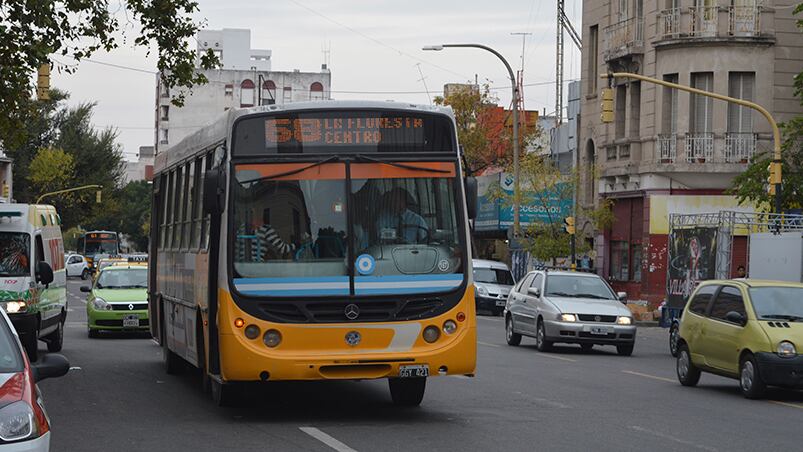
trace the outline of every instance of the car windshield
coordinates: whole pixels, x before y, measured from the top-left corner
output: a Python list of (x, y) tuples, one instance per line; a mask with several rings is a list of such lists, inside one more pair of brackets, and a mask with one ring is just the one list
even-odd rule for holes
[(753, 307), (758, 318), (763, 319), (783, 320), (792, 321), (803, 321), (803, 288), (797, 287), (754, 287), (749, 290)]
[(101, 289), (145, 288), (147, 288), (147, 268), (128, 268), (126, 269), (115, 269), (102, 271), (98, 278), (96, 288)]
[(30, 237), (27, 233), (7, 232), (0, 232), (0, 276), (30, 276), (29, 251)]
[(0, 373), (6, 373), (21, 372), (23, 369), (23, 363), (19, 348), (13, 335), (6, 321), (0, 318)]
[(512, 274), (509, 270), (504, 269), (474, 268), (473, 273), (474, 279), (476, 282), (512, 286), (514, 282)]
[(557, 275), (548, 275), (545, 290), (547, 296), (571, 297), (580, 298), (587, 298), (605, 300), (617, 299), (610, 288), (599, 277), (591, 276)]

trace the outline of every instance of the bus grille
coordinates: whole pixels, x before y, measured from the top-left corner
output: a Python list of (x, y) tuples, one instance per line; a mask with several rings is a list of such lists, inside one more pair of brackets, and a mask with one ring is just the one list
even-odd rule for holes
[(341, 323), (412, 320), (423, 318), (439, 309), (443, 305), (443, 301), (439, 299), (416, 299), (412, 300), (386, 301), (366, 301), (353, 303), (359, 308), (359, 316), (352, 321), (345, 317), (345, 307), (351, 303), (346, 301), (342, 302), (260, 303), (259, 306), (263, 313), (279, 321), (293, 323)]

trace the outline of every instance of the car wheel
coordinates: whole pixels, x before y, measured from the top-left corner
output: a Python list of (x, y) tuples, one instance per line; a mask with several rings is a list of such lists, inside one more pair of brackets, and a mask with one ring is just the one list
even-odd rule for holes
[(676, 367), (677, 374), (679, 382), (683, 385), (692, 387), (697, 385), (701, 375), (701, 371), (692, 362), (689, 349), (686, 344), (683, 344), (678, 347), (678, 353)]
[(746, 398), (753, 399), (758, 399), (762, 398), (766, 390), (766, 385), (761, 378), (755, 358), (751, 355), (746, 355), (742, 360), (740, 364), (740, 377), (739, 379), (741, 391)]
[(677, 324), (674, 322), (670, 328), (669, 337), (669, 346), (670, 352), (673, 357), (677, 357), (678, 351), (679, 328)]
[(62, 320), (58, 324), (57, 330), (49, 334), (45, 339), (47, 344), (47, 348), (49, 352), (57, 352), (61, 351), (63, 346), (64, 332), (64, 318), (62, 315)]
[(419, 406), (424, 396), (426, 385), (426, 378), (389, 378), (388, 381), (392, 400), (395, 405), (399, 406), (412, 407)]
[(553, 343), (546, 338), (545, 327), (542, 319), (539, 318), (537, 326), (536, 341), (536, 347), (538, 351), (545, 352), (550, 351), (552, 347)]
[(90, 273), (89, 269), (84, 269), (81, 274), (80, 276), (82, 280), (86, 280), (89, 279), (90, 275)]
[(183, 369), (183, 360), (175, 353), (169, 349), (165, 341), (162, 345), (163, 358), (163, 362), (165, 370), (167, 374), (172, 375), (180, 374)]
[(579, 345), (581, 345), (581, 347), (582, 351), (586, 353), (591, 351), (593, 348), (593, 344), (590, 344), (584, 343)]
[(88, 329), (87, 333), (89, 338), (96, 338), (100, 337), (100, 331), (98, 330), (92, 329)]
[(508, 316), (505, 323), (506, 339), (508, 345), (514, 346), (518, 346), (521, 342), (522, 336), (519, 334), (514, 332), (514, 327), (513, 323), (512, 316)]
[(618, 355), (623, 356), (631, 356), (633, 352), (634, 348), (634, 343), (629, 343), (631, 344), (619, 345), (616, 346)]
[(33, 362), (37, 361), (38, 357), (38, 331), (34, 330), (29, 334), (24, 335), (21, 341), (23, 346), (30, 361)]

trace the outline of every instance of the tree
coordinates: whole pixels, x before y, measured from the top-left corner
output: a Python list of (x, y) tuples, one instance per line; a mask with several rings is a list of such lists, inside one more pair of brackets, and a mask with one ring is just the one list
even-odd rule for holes
[(74, 157), (61, 149), (55, 148), (42, 148), (36, 155), (30, 164), (28, 178), (32, 185), (36, 186), (42, 194), (48, 193), (64, 189), (68, 184), (74, 175), (75, 163)]
[[(803, 116), (799, 116), (781, 125), (783, 135), (782, 152), (782, 170), (783, 180), (781, 192), (782, 206), (783, 210), (803, 208)], [(736, 196), (740, 203), (750, 202), (770, 210), (774, 207), (775, 197), (770, 195), (767, 190), (767, 181), (769, 174), (768, 166), (774, 157), (771, 153), (762, 153), (754, 158), (746, 171), (735, 178), (730, 192)], [(796, 75), (794, 79), (795, 96), (799, 98), (803, 106), (803, 72)], [(803, 13), (803, 2), (794, 9), (794, 14)], [(803, 31), (803, 19), (799, 19), (796, 24)]]
[[(543, 262), (553, 262), (558, 258), (570, 256), (570, 236), (564, 229), (563, 219), (570, 216), (581, 218), (598, 230), (610, 227), (613, 221), (612, 205), (608, 202), (602, 202), (599, 207), (592, 209), (584, 209), (577, 206), (573, 209), (575, 188), (578, 183), (577, 173), (568, 175), (562, 174), (556, 164), (547, 157), (532, 153), (520, 157), (520, 168), (521, 206), (531, 206), (541, 213), (542, 222), (533, 222), (526, 227), (522, 241), (524, 247), (533, 257)], [(513, 196), (496, 184), (489, 189), (489, 196), (498, 200), (507, 208), (513, 208)], [(577, 231), (576, 252), (580, 254), (588, 251), (589, 247), (585, 240), (585, 228), (578, 223)]]
[[(77, 62), (90, 57), (98, 50), (111, 51), (122, 43), (133, 42), (134, 47), (143, 47), (151, 51), (151, 46), (155, 44), (158, 56), (157, 66), (163, 83), (169, 88), (177, 87), (172, 100), (175, 105), (182, 105), (188, 90), (195, 85), (208, 81), (196, 68), (196, 56), (190, 40), (203, 24), (193, 20), (191, 16), (199, 10), (195, 0), (128, 0), (112, 6), (108, 0), (85, 1), (63, 0), (36, 1), (18, 0), (0, 1), (0, 35), (3, 41), (0, 50), (0, 103), (2, 110), (0, 117), (0, 144), (10, 147), (18, 146), (24, 139), (27, 121), (36, 116), (36, 106), (29, 101), (33, 90), (32, 77), (40, 65), (55, 63), (56, 69), (71, 72), (76, 70)], [(220, 63), (211, 49), (200, 57), (200, 68), (211, 69)], [(76, 64), (65, 64), (50, 60), (51, 54), (73, 59)], [(128, 23), (121, 23), (116, 14), (121, 10), (125, 13)], [(132, 21), (139, 22), (139, 27), (134, 27)]]
[(474, 85), (469, 85), (464, 89), (457, 89), (447, 97), (436, 96), (433, 102), (437, 105), (452, 106), (457, 126), (458, 140), (463, 149), (467, 165), (466, 171), (472, 174), (481, 171), (495, 162), (497, 158), (493, 150), (489, 145), (489, 133), (483, 123), (483, 119), (489, 110), (495, 107), (494, 99), (490, 95), (489, 86), (485, 85), (481, 91)]

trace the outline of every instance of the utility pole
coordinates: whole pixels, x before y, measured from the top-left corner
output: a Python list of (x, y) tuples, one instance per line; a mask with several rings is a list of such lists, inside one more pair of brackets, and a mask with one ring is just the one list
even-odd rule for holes
[(557, 0), (557, 23), (556, 46), (556, 86), (555, 123), (556, 129), (562, 122), (563, 100), (563, 91), (564, 69), (563, 65), (564, 57), (564, 45), (563, 22), (563, 12), (565, 0)]

